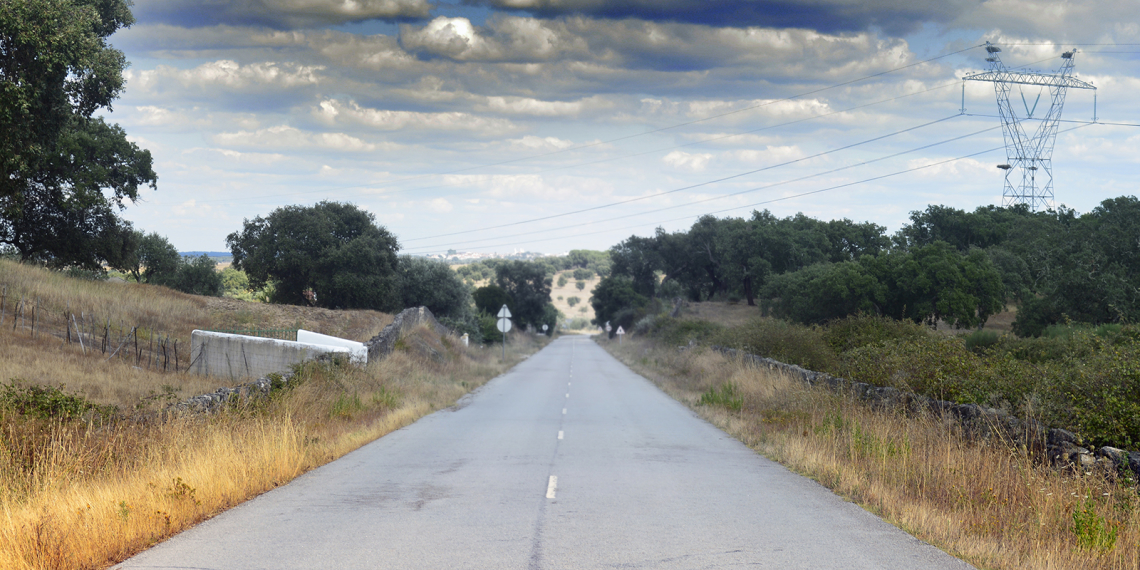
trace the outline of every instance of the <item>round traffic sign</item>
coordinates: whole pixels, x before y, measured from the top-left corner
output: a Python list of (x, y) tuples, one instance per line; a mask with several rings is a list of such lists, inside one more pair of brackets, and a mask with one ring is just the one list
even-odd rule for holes
[(499, 331), (505, 333), (510, 331), (512, 326), (510, 318), (499, 318), (497, 322), (497, 327)]

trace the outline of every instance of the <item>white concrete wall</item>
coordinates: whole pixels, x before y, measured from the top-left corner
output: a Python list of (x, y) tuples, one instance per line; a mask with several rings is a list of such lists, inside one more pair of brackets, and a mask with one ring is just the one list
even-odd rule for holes
[(300, 328), (297, 333), (297, 342), (321, 345), (345, 347), (349, 349), (351, 353), (351, 363), (363, 366), (367, 364), (368, 354), (368, 350), (364, 343), (349, 340), (305, 330)]
[(292, 365), (314, 359), (324, 354), (340, 354), (351, 360), (353, 355), (351, 349), (341, 346), (333, 346), (194, 330), (191, 339), (191, 370), (196, 373), (234, 379), (247, 377), (258, 378), (271, 373), (287, 371)]

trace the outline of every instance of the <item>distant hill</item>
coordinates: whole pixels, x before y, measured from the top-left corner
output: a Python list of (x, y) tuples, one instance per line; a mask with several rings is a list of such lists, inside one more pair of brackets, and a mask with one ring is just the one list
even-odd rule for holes
[(223, 251), (219, 252), (215, 251), (186, 251), (182, 252), (179, 252), (180, 255), (185, 256), (200, 257), (203, 253), (212, 258), (228, 258), (232, 257), (232, 253), (228, 251)]

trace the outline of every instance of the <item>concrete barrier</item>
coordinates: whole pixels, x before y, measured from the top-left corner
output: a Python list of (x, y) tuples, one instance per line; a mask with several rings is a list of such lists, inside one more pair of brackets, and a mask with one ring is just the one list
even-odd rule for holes
[(368, 360), (368, 349), (364, 343), (318, 333), (301, 329), (297, 331), (297, 342), (320, 345), (345, 347), (349, 349), (351, 353), (351, 363), (362, 366), (367, 364)]
[(204, 331), (194, 330), (191, 337), (191, 369), (194, 373), (235, 379), (249, 377), (257, 378), (272, 373), (278, 373), (289, 370), (291, 366), (326, 355), (340, 355), (351, 360), (353, 356), (352, 349), (342, 346), (334, 346)]

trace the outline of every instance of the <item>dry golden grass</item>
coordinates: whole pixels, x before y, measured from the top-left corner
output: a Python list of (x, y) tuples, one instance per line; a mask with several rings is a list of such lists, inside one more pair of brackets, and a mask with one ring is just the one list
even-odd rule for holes
[(7, 453), (0, 457), (0, 514), (0, 567), (47, 569), (104, 568), (194, 524), (287, 481), (436, 410), (453, 404), (459, 397), (502, 372), (538, 348), (543, 339), (525, 334), (511, 340), (506, 361), (499, 360), (499, 350), (465, 349), (456, 341), (422, 328), (404, 337), (402, 347), (384, 360), (363, 368), (312, 363), (299, 371), (295, 387), (285, 389), (268, 401), (257, 402), (212, 416), (187, 415), (163, 421), (122, 421), (104, 424), (32, 420), (7, 413), (2, 416), (2, 437)]
[[(405, 336), (392, 356), (363, 368), (313, 363), (302, 368), (295, 384), (270, 398), (212, 415), (166, 416), (157, 412), (172, 401), (215, 390), (223, 381), (160, 370), (123, 352), (111, 358), (98, 347), (66, 344), (62, 317), (69, 303), (73, 311), (96, 315), (83, 322), (122, 320), (188, 340), (193, 328), (254, 327), (297, 327), (364, 341), (392, 321), (392, 316), (370, 311), (334, 311), (194, 297), (157, 287), (71, 280), (59, 274), (0, 260), (0, 287), (8, 286), (7, 319), (0, 328), (0, 384), (17, 378), (22, 384), (61, 385), (94, 403), (115, 405), (119, 412), (109, 417), (91, 415), (85, 420), (38, 419), (0, 407), (0, 568), (55, 569), (104, 568), (200, 521), (289, 480), (454, 401), (536, 350), (546, 337), (513, 336), (504, 361), (497, 350), (462, 347), (458, 340), (421, 328)], [(31, 315), (13, 329), (12, 298), (39, 299), (37, 335), (31, 335)], [(60, 326), (54, 329), (48, 316), (56, 313)], [(122, 334), (113, 330), (107, 340), (117, 342)]]
[[(891, 412), (880, 412), (826, 391), (812, 389), (780, 375), (751, 367), (713, 351), (660, 349), (643, 339), (622, 344), (603, 343), (611, 352), (716, 425), (764, 455), (810, 477), (914, 535), (982, 568), (1102, 569), (1135, 569), (1140, 566), (1140, 500), (1135, 483), (1100, 473), (1064, 473), (1041, 465), (1025, 451), (1002, 441), (968, 441), (953, 423), (934, 416), (910, 417)], [(740, 407), (700, 404), (701, 395), (720, 390), (730, 382)]]
[[(174, 368), (181, 370), (188, 367), (190, 334), (194, 329), (301, 328), (359, 341), (369, 340), (393, 320), (393, 315), (367, 310), (338, 311), (320, 308), (263, 304), (232, 299), (194, 296), (151, 285), (78, 280), (40, 268), (0, 259), (0, 291), (6, 291), (0, 326), (0, 383), (16, 379), (26, 383), (56, 386), (61, 384), (96, 403), (116, 405), (123, 411), (136, 408), (151, 409), (173, 398), (182, 399), (218, 389), (220, 381), (173, 373)], [(160, 337), (171, 339), (165, 354), (157, 344)], [(138, 346), (129, 335), (137, 325)], [(69, 326), (69, 314), (74, 314), (77, 320)], [(23, 297), (23, 320), (18, 316)], [(83, 345), (76, 328), (82, 330)]]
[[(589, 280), (584, 280), (585, 288), (581, 290), (577, 289), (576, 281), (573, 277), (573, 270), (560, 272), (554, 276), (552, 285), (551, 298), (553, 304), (567, 319), (582, 318), (589, 320), (595, 319), (595, 314), (589, 302), (593, 290), (601, 279), (596, 275)], [(581, 301), (571, 308), (567, 301), (568, 297), (577, 296)], [(565, 275), (569, 281), (562, 287), (558, 286), (558, 275)], [(583, 307), (587, 310), (582, 311)]]

